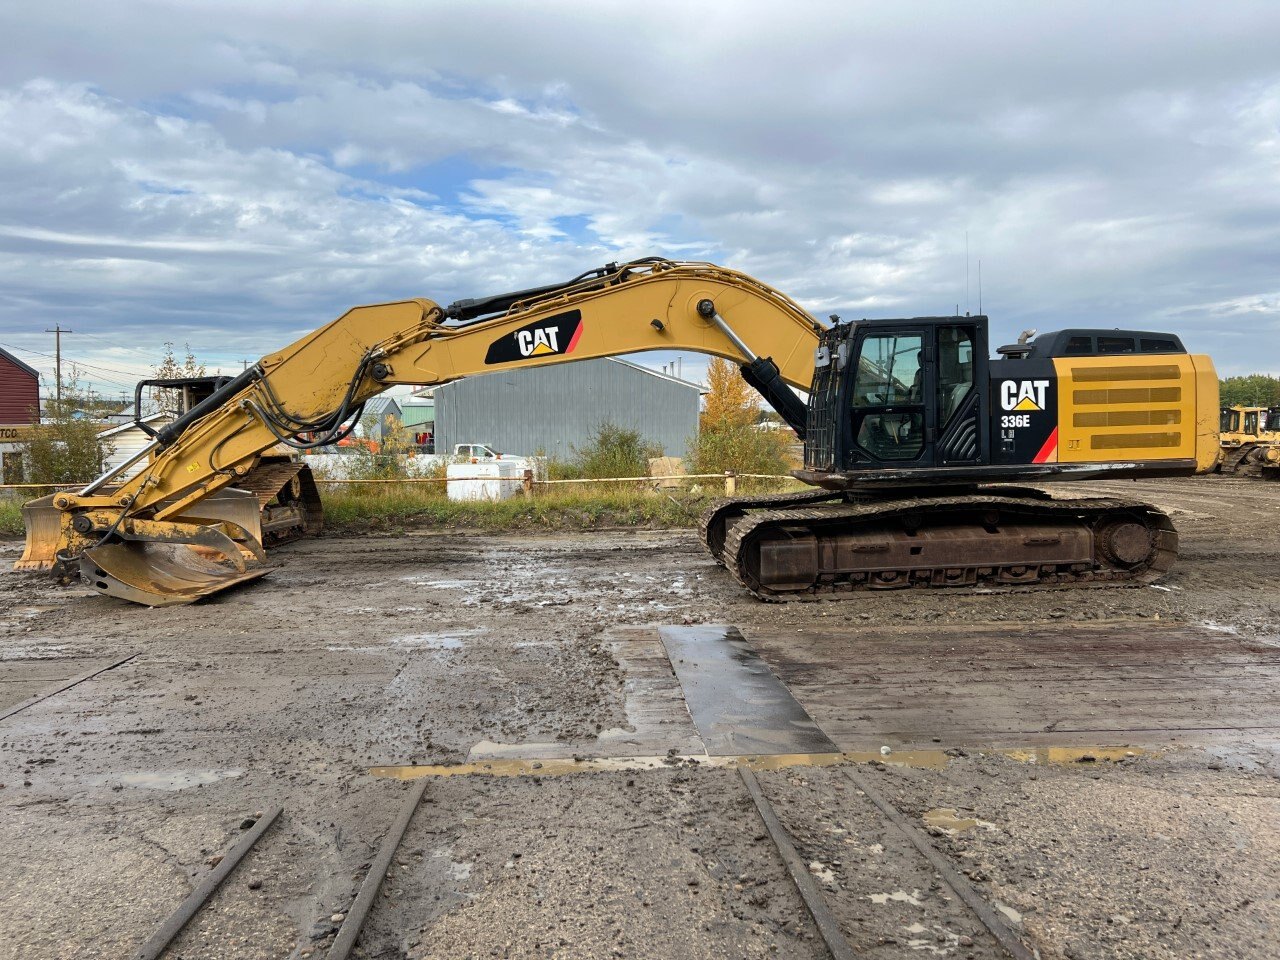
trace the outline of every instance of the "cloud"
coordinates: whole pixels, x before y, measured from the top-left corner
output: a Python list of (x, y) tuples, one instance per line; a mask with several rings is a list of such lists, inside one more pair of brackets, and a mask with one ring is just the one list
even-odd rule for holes
[(47, 352), (43, 327), (70, 316), (95, 335), (157, 352), (162, 339), (184, 340), (218, 364), (264, 354), (355, 303), (419, 295), (448, 300), (567, 277), (608, 260), (655, 253), (721, 262), (758, 275), (822, 315), (915, 315), (978, 307), (977, 261), (982, 260), (982, 306), (993, 315), (994, 340), (1070, 324), (1170, 328), (1235, 373), (1280, 356), (1280, 68), (1266, 39), (1278, 35), (1280, 8), (1225, 4), (1210, 11), (1157, 4), (1076, 4), (1069, 7), (834, 4), (555, 4), (383, 5), (191, 3), (179, 10), (132, 2), (86, 13), (83, 5), (54, 2), (0, 16), (12, 49), (0, 66), (0, 340)]

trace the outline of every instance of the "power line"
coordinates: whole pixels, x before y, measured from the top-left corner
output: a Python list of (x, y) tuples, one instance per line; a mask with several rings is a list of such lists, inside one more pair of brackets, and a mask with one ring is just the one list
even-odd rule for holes
[(135, 353), (140, 356), (145, 357), (150, 361), (154, 361), (154, 355), (138, 348), (126, 347), (90, 333), (86, 333), (82, 331), (81, 335), (89, 337), (110, 347)]
[[(138, 378), (138, 373), (106, 367), (82, 361), (69, 361), (78, 366), (109, 373), (113, 373), (130, 378)], [(46, 359), (57, 360), (55, 356), (25, 348), (18, 347), (7, 343), (0, 343), (9, 349), (42, 357)], [(63, 329), (64, 333), (71, 332)]]
[(62, 386), (61, 335), (64, 333), (73, 333), (74, 331), (62, 329), (59, 324), (55, 324), (54, 330), (50, 330), (46, 329), (46, 333), (55, 333), (55, 388), (57, 400), (60, 403), (62, 399)]

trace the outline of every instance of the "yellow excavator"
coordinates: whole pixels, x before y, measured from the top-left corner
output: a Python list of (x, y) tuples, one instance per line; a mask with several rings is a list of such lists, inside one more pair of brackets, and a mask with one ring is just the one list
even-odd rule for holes
[(789, 297), (747, 275), (714, 265), (649, 258), (592, 270), (564, 283), (449, 304), (415, 300), (358, 307), (250, 367), (161, 430), (136, 460), (146, 467), (122, 483), (112, 471), (77, 492), (58, 493), (27, 508), (27, 548), (17, 566), (80, 579), (98, 592), (153, 606), (189, 602), (266, 574), (262, 541), (253, 528), (258, 501), (240, 487), (277, 443), (303, 449), (333, 444), (351, 432), (366, 401), (395, 384), (436, 385), (471, 375), (651, 350), (696, 351), (738, 361), (743, 376), (805, 441), (805, 493), (720, 500), (702, 516), (701, 534), (710, 554), (756, 596), (771, 600), (851, 596), (863, 589), (946, 586), (1093, 586), (1150, 582), (1164, 573), (1176, 557), (1177, 535), (1168, 516), (1149, 504), (1121, 498), (1060, 499), (1008, 483), (1190, 474), (1212, 471), (1218, 459), (1218, 381), (1209, 357), (1188, 354), (1175, 336), (1134, 331), (1070, 329), (1002, 348), (990, 359), (986, 316), (923, 317), (820, 324)]
[(1236, 405), (1221, 409), (1220, 440), (1223, 454), (1218, 473), (1258, 477), (1271, 480), (1280, 479), (1280, 408)]

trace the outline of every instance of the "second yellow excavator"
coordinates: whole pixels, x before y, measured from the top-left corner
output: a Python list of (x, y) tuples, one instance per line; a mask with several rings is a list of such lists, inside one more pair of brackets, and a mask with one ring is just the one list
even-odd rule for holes
[(265, 574), (263, 546), (252, 525), (260, 502), (238, 487), (277, 443), (303, 449), (335, 443), (352, 430), (366, 401), (395, 384), (432, 385), (482, 373), (652, 350), (696, 351), (736, 360), (744, 377), (805, 441), (805, 466), (795, 475), (815, 488), (805, 493), (721, 501), (703, 516), (702, 535), (710, 553), (756, 596), (771, 600), (850, 596), (863, 589), (933, 586), (1091, 586), (1149, 582), (1163, 574), (1176, 557), (1177, 535), (1168, 516), (1149, 504), (1120, 498), (1056, 499), (1039, 490), (1004, 483), (1208, 473), (1218, 461), (1218, 381), (1209, 357), (1188, 354), (1176, 336), (1135, 331), (1070, 329), (988, 353), (987, 317), (919, 317), (821, 325), (788, 296), (744, 274), (713, 265), (650, 258), (588, 271), (568, 282), (442, 306), (425, 299), (358, 307), (250, 367), (164, 429), (135, 461), (147, 466), (122, 484), (113, 471), (83, 489), (29, 504), (27, 548), (18, 566), (78, 578), (103, 593), (152, 606), (189, 602)]
[(1258, 477), (1270, 480), (1280, 479), (1280, 408), (1236, 405), (1222, 409), (1220, 423), (1220, 440), (1223, 456), (1217, 471), (1222, 474)]

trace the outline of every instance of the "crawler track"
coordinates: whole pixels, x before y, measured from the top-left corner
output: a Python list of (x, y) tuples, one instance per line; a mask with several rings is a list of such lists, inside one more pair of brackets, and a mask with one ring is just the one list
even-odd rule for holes
[(283, 543), (303, 537), (318, 535), (323, 525), (323, 510), (315, 481), (309, 467), (301, 463), (278, 459), (264, 461), (246, 476), (236, 482), (235, 487), (254, 493), (259, 503), (264, 541), (275, 544)]
[(767, 509), (774, 510), (842, 500), (842, 493), (823, 490), (810, 490), (797, 493), (774, 494), (715, 501), (702, 515), (699, 522), (699, 535), (705, 547), (718, 564), (724, 565), (723, 552), (729, 528), (749, 511)]
[(766, 509), (746, 514), (729, 526), (723, 551), (725, 567), (754, 595), (764, 600), (839, 599), (865, 589), (954, 586), (998, 588), (1104, 586), (1151, 583), (1165, 574), (1177, 558), (1178, 536), (1168, 516), (1150, 504), (1118, 498), (1051, 500), (1024, 490), (1013, 496), (990, 493), (844, 503), (800, 509)]

